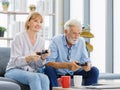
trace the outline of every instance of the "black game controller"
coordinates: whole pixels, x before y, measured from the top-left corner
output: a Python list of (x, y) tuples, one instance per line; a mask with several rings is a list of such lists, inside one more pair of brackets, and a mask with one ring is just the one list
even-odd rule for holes
[(37, 55), (40, 55), (48, 53), (48, 50), (44, 50), (41, 52), (36, 52)]
[(77, 62), (76, 64), (80, 66), (87, 66), (88, 63), (86, 62), (82, 64), (81, 64)]

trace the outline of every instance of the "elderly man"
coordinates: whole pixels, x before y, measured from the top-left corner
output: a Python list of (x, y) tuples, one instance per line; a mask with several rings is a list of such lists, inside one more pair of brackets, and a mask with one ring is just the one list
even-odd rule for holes
[[(99, 70), (95, 67), (91, 65), (91, 61), (88, 56), (88, 53), (86, 49), (85, 40), (81, 37), (80, 36), (80, 32), (81, 34), (82, 27), (80, 22), (74, 19), (72, 20), (67, 21), (65, 25), (64, 26), (64, 34), (62, 35), (56, 36), (51, 40), (50, 47), (51, 55), (47, 58), (47, 62), (45, 72), (48, 76), (50, 81), (50, 85), (51, 87), (58, 86), (58, 84), (57, 80), (60, 76), (65, 75), (70, 75), (72, 77), (74, 75), (82, 75), (83, 77), (84, 82), (83, 85), (89, 85), (97, 83), (98, 80)], [(83, 65), (78, 65), (78, 63), (81, 64)]]

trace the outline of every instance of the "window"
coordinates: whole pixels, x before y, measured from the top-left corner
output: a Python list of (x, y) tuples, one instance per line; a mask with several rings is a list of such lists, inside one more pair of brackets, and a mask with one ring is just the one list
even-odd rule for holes
[(70, 19), (77, 19), (81, 21), (82, 24), (83, 22), (83, 0), (70, 0)]
[[(29, 12), (29, 7), (32, 3), (33, 4), (37, 7), (36, 10), (37, 11), (38, 11), (43, 15), (44, 21), (44, 25), (43, 29), (40, 33), (41, 37), (42, 37), (48, 40), (49, 39), (53, 36), (53, 27), (52, 22), (53, 24), (53, 18), (54, 14), (52, 8), (53, 10), (53, 0), (15, 0), (13, 1), (14, 0), (10, 1), (10, 6), (8, 11), (22, 12), (27, 14), (14, 14), (10, 13), (8, 14), (4, 14), (1, 12), (0, 17), (1, 18), (5, 18), (5, 20), (1, 22), (0, 21), (0, 25), (2, 25), (8, 28), (7, 32), (5, 32), (5, 37), (9, 38), (13, 38), (15, 35), (17, 33), (25, 30), (24, 25), (24, 23), (28, 15), (27, 12)], [(8, 39), (6, 40), (0, 40), (0, 46), (10, 46), (10, 43)], [(0, 8), (0, 12), (1, 10), (2, 12), (2, 8)], [(43, 4), (43, 8), (42, 6)]]
[(120, 70), (117, 68), (120, 68), (120, 39), (119, 41), (120, 35), (120, 15), (119, 11), (120, 5), (120, 0), (114, 0), (114, 73), (120, 73)]
[[(98, 67), (100, 71), (101, 72), (105, 72), (105, 0), (90, 0), (90, 24), (91, 32), (94, 34), (95, 38), (91, 39), (90, 40), (90, 41), (94, 48), (93, 52), (90, 53), (90, 55), (93, 65)], [(83, 5), (84, 0), (70, 0), (70, 19), (75, 18), (79, 19), (82, 23), (83, 25), (83, 21), (84, 19), (83, 17), (84, 13), (83, 14), (84, 7), (83, 9), (84, 5), (83, 7), (84, 3)]]
[(93, 65), (97, 66), (99, 68), (100, 72), (105, 72), (105, 0), (91, 0), (90, 3), (90, 23), (91, 31), (94, 35), (95, 37), (92, 39), (90, 41), (94, 48), (93, 52), (90, 53), (91, 58), (93, 63)]

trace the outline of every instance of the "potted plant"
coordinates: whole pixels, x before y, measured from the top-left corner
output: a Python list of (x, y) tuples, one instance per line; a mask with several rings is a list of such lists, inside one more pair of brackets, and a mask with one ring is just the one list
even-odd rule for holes
[(2, 3), (2, 7), (4, 11), (7, 11), (9, 6), (9, 1), (7, 0), (3, 0)]
[(30, 12), (34, 12), (36, 10), (36, 6), (34, 4), (30, 4), (29, 8)]
[[(80, 35), (80, 36), (88, 39), (89, 38), (94, 38), (94, 36), (90, 31), (90, 26), (89, 25), (85, 25), (82, 27), (82, 31)], [(85, 41), (86, 45), (86, 47), (89, 52), (92, 52), (93, 50), (93, 45), (91, 45), (86, 39), (86, 43)]]
[(1, 26), (0, 27), (0, 37), (3, 37), (4, 35), (4, 33), (7, 29), (5, 27)]

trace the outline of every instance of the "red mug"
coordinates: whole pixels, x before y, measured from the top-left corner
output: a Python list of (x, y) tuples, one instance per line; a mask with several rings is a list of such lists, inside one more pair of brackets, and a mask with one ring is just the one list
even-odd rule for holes
[(61, 76), (60, 80), (62, 88), (70, 88), (70, 84), (71, 78), (70, 76)]

